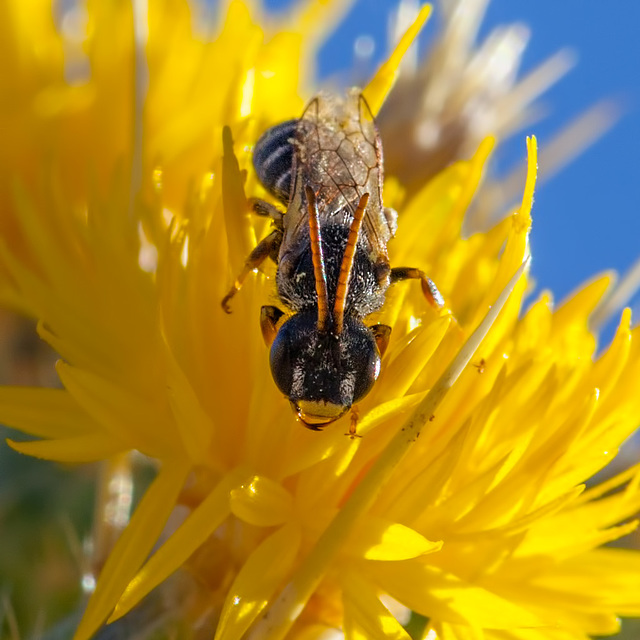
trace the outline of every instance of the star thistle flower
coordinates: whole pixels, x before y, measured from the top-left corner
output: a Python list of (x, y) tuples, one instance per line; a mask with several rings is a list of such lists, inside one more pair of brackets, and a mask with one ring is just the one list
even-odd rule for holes
[[(0, 421), (38, 438), (9, 444), (24, 454), (65, 462), (105, 461), (137, 450), (157, 463), (157, 474), (105, 562), (74, 638), (89, 639), (104, 622), (120, 619), (183, 566), (199, 581), (198, 600), (185, 615), (192, 621), (206, 619), (214, 638), (317, 638), (334, 629), (348, 638), (409, 638), (398, 611), (411, 611), (427, 619), (420, 637), (445, 640), (577, 640), (618, 631), (618, 616), (640, 616), (640, 553), (601, 546), (634, 530), (640, 502), (640, 464), (586, 490), (584, 483), (611, 460), (640, 417), (640, 335), (625, 310), (613, 342), (600, 354), (587, 322), (610, 283), (601, 276), (556, 308), (546, 292), (524, 309), (529, 232), (537, 163), (535, 138), (528, 141), (528, 174), (520, 208), (488, 231), (463, 238), (460, 230), (493, 143), (487, 138), (469, 160), (454, 162), (406, 198), (396, 180), (385, 192), (385, 204), (399, 210), (399, 230), (389, 247), (392, 264), (417, 264), (436, 281), (447, 302), (443, 313), (427, 307), (417, 287), (393, 287), (378, 319), (394, 328), (379, 380), (359, 408), (358, 439), (347, 439), (340, 423), (318, 434), (302, 428), (273, 384), (258, 322), (260, 307), (274, 295), (273, 266), (248, 279), (229, 317), (219, 304), (251, 249), (268, 231), (269, 223), (251, 214), (246, 196), (265, 196), (251, 167), (251, 146), (268, 126), (300, 114), (299, 61), (312, 59), (314, 43), (306, 35), (336, 18), (338, 7), (315, 2), (299, 5), (286, 22), (271, 30), (259, 26), (259, 10), (232, 0), (213, 37), (194, 32), (189, 4), (176, 0), (151, 0), (143, 17), (126, 2), (88, 2), (86, 30), (56, 29), (47, 0), (11, 0), (4, 5), (10, 19), (0, 20), (5, 59), (18, 61), (2, 78), (1, 120), (10, 135), (0, 156), (3, 235), (0, 250), (2, 303), (37, 318), (39, 335), (57, 351), (60, 388), (0, 388)], [(404, 51), (428, 15), (426, 8), (364, 91), (375, 112), (380, 108)]]

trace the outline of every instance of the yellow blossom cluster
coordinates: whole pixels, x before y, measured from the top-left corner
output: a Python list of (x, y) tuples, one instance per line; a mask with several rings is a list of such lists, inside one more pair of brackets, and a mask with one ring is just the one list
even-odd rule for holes
[[(260, 307), (274, 298), (273, 265), (248, 280), (228, 316), (219, 304), (252, 247), (268, 232), (270, 222), (252, 215), (246, 196), (266, 196), (251, 167), (251, 147), (266, 127), (299, 114), (313, 90), (299, 85), (300, 65), (313, 57), (309, 31), (332, 21), (339, 8), (323, 1), (301, 4), (277, 27), (263, 28), (259, 7), (232, 0), (207, 34), (196, 29), (195, 8), (183, 0), (150, 0), (143, 20), (136, 13), (142, 2), (88, 0), (85, 12), (56, 25), (50, 0), (7, 0), (0, 11), (2, 59), (15, 61), (0, 79), (0, 122), (6, 134), (0, 153), (0, 301), (38, 320), (38, 334), (57, 351), (60, 388), (0, 388), (0, 420), (39, 439), (10, 445), (25, 454), (66, 462), (92, 462), (138, 451), (154, 461), (158, 472), (104, 565), (75, 638), (89, 639), (105, 621), (120, 618), (183, 565), (206, 582), (198, 610), (217, 612), (210, 636), (220, 640), (249, 638), (318, 638), (331, 629), (349, 638), (410, 638), (396, 614), (399, 605), (428, 619), (421, 636), (433, 640), (577, 640), (618, 630), (618, 616), (640, 616), (640, 553), (601, 546), (632, 531), (640, 504), (640, 465), (585, 491), (584, 483), (611, 460), (640, 417), (640, 336), (624, 311), (615, 339), (600, 355), (587, 321), (610, 282), (596, 279), (557, 308), (546, 293), (526, 306), (528, 243), (536, 170), (535, 139), (528, 143), (529, 172), (520, 209), (488, 231), (463, 238), (461, 227), (494, 141), (487, 139), (472, 158), (451, 164), (408, 197), (397, 179), (388, 175), (384, 203), (399, 210), (399, 230), (389, 247), (392, 265), (417, 264), (439, 285), (447, 304), (441, 313), (426, 306), (418, 287), (397, 285), (377, 319), (394, 328), (379, 380), (359, 409), (358, 439), (346, 438), (340, 422), (319, 434), (302, 428), (273, 384), (258, 322)], [(371, 103), (379, 108), (399, 62), (398, 51), (365, 88)], [(470, 364), (451, 376), (462, 350)], [(178, 505), (188, 508), (180, 523), (171, 517)], [(198, 566), (203, 548), (216, 560)]]

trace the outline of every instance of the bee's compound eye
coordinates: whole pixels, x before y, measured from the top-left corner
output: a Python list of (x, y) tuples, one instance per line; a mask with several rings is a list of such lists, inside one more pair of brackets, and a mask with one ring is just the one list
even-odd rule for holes
[(272, 344), (270, 354), (270, 362), (273, 379), (280, 390), (291, 399), (294, 391), (296, 391), (296, 398), (303, 397), (308, 390), (303, 389), (303, 382), (304, 374), (309, 368), (305, 366), (313, 352), (313, 345), (315, 344), (317, 313), (311, 312), (303, 312), (294, 315), (287, 319), (279, 328)]
[(379, 352), (374, 341), (372, 340), (363, 344), (353, 355), (353, 360), (355, 375), (355, 381), (353, 402), (355, 403), (364, 397), (371, 389), (378, 377), (381, 364)]
[(276, 335), (271, 347), (270, 356), (270, 363), (272, 374), (274, 381), (281, 392), (288, 396), (290, 395), (292, 386), (293, 370), (293, 365), (289, 332), (285, 329), (281, 329)]

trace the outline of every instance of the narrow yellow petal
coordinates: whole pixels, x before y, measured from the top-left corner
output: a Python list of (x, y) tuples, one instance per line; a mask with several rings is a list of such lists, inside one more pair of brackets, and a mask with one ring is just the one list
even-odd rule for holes
[(492, 629), (505, 629), (544, 626), (549, 623), (526, 609), (479, 586), (464, 581), (435, 567), (414, 560), (395, 563), (367, 563), (366, 572), (379, 588), (412, 610), (427, 616), (453, 623), (471, 624)]
[(308, 431), (297, 428), (293, 433), (289, 456), (280, 472), (281, 477), (286, 478), (311, 467), (337, 454), (347, 461), (352, 457), (354, 451), (358, 446), (358, 442), (347, 442), (342, 433), (338, 431), (326, 432), (321, 439), (309, 437), (315, 435)]
[(171, 451), (175, 452), (176, 446), (174, 441), (170, 439), (171, 430), (160, 427), (165, 418), (158, 414), (159, 405), (148, 399), (140, 398), (129, 391), (101, 377), (59, 361), (56, 368), (62, 383), (82, 408), (86, 410), (106, 431), (123, 444), (123, 448), (138, 449), (147, 455), (163, 458), (163, 452)]
[(404, 348), (400, 347), (394, 350), (396, 355), (393, 360), (384, 367), (380, 380), (380, 387), (384, 389), (384, 400), (401, 397), (405, 395), (440, 344), (451, 324), (452, 316), (445, 316), (430, 323), (419, 327), (407, 336)]
[(618, 526), (611, 526), (636, 514), (640, 508), (640, 497), (634, 493), (629, 496), (625, 490), (598, 500), (580, 503), (578, 498), (574, 503), (574, 508), (563, 510), (552, 516), (532, 524), (526, 538), (519, 547), (518, 554), (532, 556), (543, 553), (552, 554), (557, 559), (571, 559), (590, 551), (600, 545), (617, 539), (637, 529), (637, 520)]
[(508, 455), (505, 455), (483, 473), (477, 473), (474, 478), (460, 487), (439, 505), (438, 510), (432, 513), (425, 511), (419, 521), (420, 527), (426, 526), (430, 528), (441, 529), (447, 529), (454, 525), (457, 533), (459, 519), (463, 521), (469, 518), (478, 517), (482, 520), (482, 527), (494, 526), (493, 518), (496, 514), (492, 511), (477, 508), (478, 503), (482, 503), (483, 499), (490, 493), (490, 488), (495, 482), (498, 475), (508, 460)]
[(109, 620), (110, 623), (120, 618), (133, 608), (143, 597), (180, 567), (206, 540), (230, 514), (229, 500), (230, 492), (252, 478), (244, 470), (236, 469), (223, 478), (207, 497), (188, 517), (166, 542), (154, 554), (135, 577), (128, 585)]
[(405, 33), (391, 55), (381, 66), (362, 92), (374, 115), (378, 113), (397, 78), (399, 66), (406, 52), (417, 36), (431, 13), (432, 7), (426, 3), (421, 8), (414, 22)]
[[(435, 452), (433, 457), (426, 458), (426, 464), (422, 466), (417, 474), (407, 474), (401, 478), (397, 477), (394, 482), (389, 484), (376, 503), (377, 507), (390, 518), (400, 522), (410, 522), (415, 529), (423, 530), (423, 521), (433, 521), (434, 511), (428, 507), (439, 500), (440, 493), (449, 482), (465, 448), (469, 430), (468, 425), (459, 430), (447, 444), (447, 455), (439, 455)], [(416, 513), (415, 504), (421, 504), (424, 508), (420, 513)]]
[(246, 223), (249, 218), (249, 213), (239, 166), (234, 150), (234, 142), (230, 128), (226, 127), (223, 131), (223, 146), (224, 150), (222, 170), (222, 189), (224, 217), (229, 246), (229, 254), (234, 277), (239, 273), (249, 252), (254, 248), (255, 240), (250, 231), (251, 225)]
[(552, 322), (552, 305), (551, 298), (548, 292), (543, 292), (538, 300), (529, 308), (516, 329), (516, 336), (515, 336), (517, 347), (514, 351), (518, 354), (523, 353), (539, 353), (542, 348), (547, 344)]
[(444, 247), (449, 246), (460, 235), (466, 214), (480, 184), (490, 156), (497, 142), (494, 137), (488, 136), (481, 143), (468, 164), (468, 174), (462, 184), (462, 188), (459, 195), (455, 200), (451, 211), (447, 217), (446, 223), (438, 237), (437, 246)]
[[(479, 628), (465, 625), (444, 623), (440, 621), (435, 621), (429, 624), (420, 640), (503, 640), (500, 635), (495, 634)], [(536, 630), (526, 630), (532, 635), (520, 636), (518, 631), (510, 631), (510, 635), (509, 640), (589, 640), (585, 638), (576, 639), (575, 636), (559, 638), (546, 637), (547, 628), (544, 631), (540, 633)]]
[[(521, 263), (529, 258), (528, 236), (531, 226), (531, 208), (533, 204), (533, 196), (537, 175), (537, 145), (535, 137), (527, 140), (528, 161), (527, 180), (520, 210), (511, 216), (511, 227), (505, 248), (494, 280), (486, 295), (484, 304), (479, 305), (476, 314), (476, 321), (478, 321), (484, 311), (498, 292), (502, 290), (514, 271)], [(522, 280), (517, 287), (511, 302), (502, 317), (507, 321), (515, 321), (519, 311), (520, 301), (524, 292), (526, 283)], [(493, 337), (489, 336), (488, 344), (491, 345)]]
[(81, 463), (92, 462), (107, 458), (117, 453), (127, 450), (126, 446), (121, 442), (108, 435), (101, 433), (93, 433), (74, 437), (26, 442), (18, 442), (8, 439), (7, 443), (15, 450), (24, 454), (44, 459), (70, 463)]
[(640, 479), (640, 462), (633, 466), (617, 474), (613, 477), (589, 488), (582, 495), (578, 503), (585, 503), (591, 501), (595, 501), (603, 496), (616, 490), (628, 483), (635, 490), (634, 483), (637, 485), (638, 479)]
[(15, 428), (32, 435), (47, 438), (65, 438), (84, 434), (96, 430), (96, 425), (89, 415), (84, 411), (66, 390), (56, 389), (15, 387), (0, 387), (0, 422), (7, 426)]
[(230, 588), (216, 631), (215, 640), (239, 640), (262, 610), (289, 571), (297, 555), (301, 539), (301, 529), (294, 523), (288, 523), (264, 540), (248, 557)]
[[(577, 564), (554, 562), (540, 571), (540, 558), (533, 558), (526, 564), (522, 579), (515, 580), (510, 576), (494, 576), (491, 580), (499, 594), (512, 602), (521, 603), (533, 614), (537, 614), (552, 623), (552, 627), (564, 629), (578, 629), (589, 638), (593, 635), (609, 635), (619, 631), (619, 620), (610, 604), (606, 588), (599, 591), (597, 585), (599, 576), (606, 580), (609, 572), (601, 571), (594, 573), (588, 571), (589, 557), (582, 555)], [(584, 560), (587, 570), (581, 569), (579, 565)], [(517, 571), (517, 562), (511, 569)]]
[(631, 320), (631, 309), (624, 309), (619, 326), (613, 340), (606, 351), (598, 358), (593, 367), (586, 383), (590, 387), (598, 388), (603, 395), (607, 394), (610, 390), (614, 390), (619, 381), (619, 377), (624, 371), (631, 348), (631, 334), (630, 330)]
[(532, 221), (531, 216), (538, 168), (537, 159), (537, 140), (535, 136), (531, 136), (526, 139), (528, 157), (527, 166), (527, 176), (521, 205), (519, 210), (516, 214), (515, 220), (517, 224), (528, 231), (530, 229)]
[[(612, 610), (623, 616), (640, 616), (640, 567), (640, 554), (633, 550), (610, 548), (595, 549), (585, 556), (572, 559), (568, 566), (579, 574), (578, 582), (583, 585), (585, 578), (589, 580), (588, 588), (596, 595), (609, 604)], [(568, 579), (567, 584), (569, 592), (573, 591), (576, 581)], [(569, 569), (566, 575), (572, 574)]]
[(162, 469), (141, 500), (129, 523), (110, 554), (99, 578), (94, 592), (89, 600), (86, 611), (74, 636), (74, 640), (88, 640), (103, 623), (118, 601), (128, 583), (144, 561), (159, 537), (166, 522), (175, 505), (178, 496), (189, 470), (188, 466), (176, 464)]
[(247, 482), (232, 490), (230, 496), (230, 506), (232, 513), (242, 520), (253, 525), (263, 527), (275, 526), (283, 523), (290, 519), (293, 511), (293, 503), (291, 494), (278, 483), (263, 476), (254, 476)]
[(424, 397), (424, 393), (417, 393), (408, 395), (377, 404), (370, 410), (369, 410), (358, 424), (357, 433), (363, 436), (378, 427), (393, 419), (401, 419), (404, 414), (417, 405), (420, 400)]
[(208, 460), (208, 453), (213, 433), (213, 425), (210, 418), (205, 412), (187, 377), (172, 353), (165, 336), (163, 340), (165, 360), (167, 367), (167, 382), (168, 396), (178, 433), (181, 437), (184, 447), (194, 464), (203, 463)]
[(346, 640), (368, 640), (373, 639), (410, 640), (410, 636), (396, 619), (380, 601), (378, 592), (372, 584), (354, 572), (350, 571), (341, 577), (341, 584), (343, 592), (344, 618), (344, 630)]
[(593, 310), (597, 307), (605, 293), (612, 283), (614, 277), (612, 273), (607, 273), (597, 277), (585, 285), (582, 285), (578, 291), (571, 294), (556, 311), (553, 317), (553, 322), (554, 332), (560, 336), (564, 333), (570, 334), (575, 333), (572, 329), (576, 322), (584, 322), (584, 318), (589, 316)]
[(391, 523), (382, 518), (371, 516), (367, 516), (357, 523), (345, 544), (343, 552), (348, 555), (369, 560), (392, 561), (405, 560), (438, 551), (442, 546), (442, 541), (434, 542), (428, 540), (414, 529), (398, 523)]
[[(407, 262), (414, 256), (418, 257), (420, 252), (431, 254), (441, 248), (436, 244), (444, 226), (448, 225), (452, 210), (458, 211), (458, 204), (462, 199), (467, 185), (471, 185), (472, 163), (467, 161), (457, 161), (429, 180), (402, 208), (401, 219), (394, 241), (390, 243), (389, 248), (394, 261)], [(385, 189), (385, 201), (388, 195)], [(425, 215), (425, 211), (429, 211), (429, 216)], [(457, 219), (457, 224), (461, 224), (461, 220)]]

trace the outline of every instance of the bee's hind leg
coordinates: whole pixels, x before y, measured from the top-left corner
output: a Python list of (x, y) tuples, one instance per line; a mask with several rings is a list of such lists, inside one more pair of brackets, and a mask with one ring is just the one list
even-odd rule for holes
[(240, 289), (247, 276), (261, 265), (267, 257), (271, 257), (276, 260), (280, 245), (282, 241), (282, 231), (276, 228), (255, 247), (248, 257), (241, 272), (235, 280), (233, 285), (229, 291), (224, 297), (221, 303), (222, 307), (226, 313), (231, 313), (229, 302)]
[(441, 309), (444, 305), (444, 300), (441, 294), (431, 279), (427, 277), (425, 273), (420, 269), (407, 267), (397, 267), (391, 269), (390, 278), (390, 283), (394, 284), (397, 282), (409, 279), (419, 279), (421, 283), (423, 293), (428, 302), (436, 309)]

